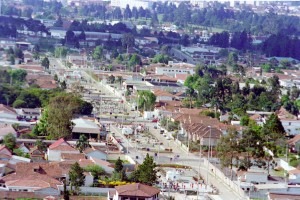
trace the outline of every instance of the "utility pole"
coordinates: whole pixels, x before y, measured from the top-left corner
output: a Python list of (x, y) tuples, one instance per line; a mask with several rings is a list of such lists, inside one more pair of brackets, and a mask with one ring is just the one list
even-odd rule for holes
[(209, 173), (209, 162), (210, 164), (209, 160), (210, 152), (209, 152), (211, 144), (211, 126), (208, 126), (210, 132), (209, 139), (208, 155), (207, 158), (207, 178), (206, 182), (207, 180), (206, 186), (207, 188), (209, 180), (209, 175), (208, 177)]

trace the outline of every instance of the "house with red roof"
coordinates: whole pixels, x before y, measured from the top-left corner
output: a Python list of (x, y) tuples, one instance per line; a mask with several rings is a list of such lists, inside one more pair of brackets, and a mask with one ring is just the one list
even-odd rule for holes
[(61, 138), (48, 147), (47, 152), (47, 157), (49, 161), (61, 161), (62, 155), (62, 153), (77, 154), (81, 153), (73, 147), (66, 141), (62, 138)]
[(108, 199), (113, 200), (132, 199), (158, 200), (159, 199), (158, 195), (159, 197), (160, 190), (154, 187), (139, 183), (135, 183), (126, 185), (120, 186), (116, 186), (115, 189), (108, 192)]

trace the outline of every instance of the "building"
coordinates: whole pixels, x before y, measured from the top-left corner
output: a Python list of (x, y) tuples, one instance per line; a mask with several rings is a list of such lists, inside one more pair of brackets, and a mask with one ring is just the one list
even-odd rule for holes
[(3, 104), (0, 104), (0, 118), (9, 119), (10, 119), (16, 120), (17, 119), (17, 115), (16, 111), (12, 108)]
[(119, 7), (123, 9), (125, 9), (128, 4), (131, 10), (133, 7), (140, 8), (138, 7), (143, 7), (145, 9), (151, 9), (153, 2), (154, 1), (146, 0), (111, 0), (110, 6), (115, 7)]
[(78, 118), (71, 121), (75, 124), (74, 125), (72, 130), (72, 134), (74, 139), (78, 139), (79, 138), (81, 134), (83, 134), (87, 136), (87, 138), (93, 138), (99, 141), (100, 141), (100, 133), (101, 133), (99, 125), (92, 121), (83, 119), (82, 118)]
[(185, 63), (180, 63), (175, 65), (172, 63), (171, 63), (167, 66), (159, 66), (155, 67), (155, 74), (158, 75), (167, 75), (173, 77), (174, 77), (179, 74), (189, 75), (193, 75), (195, 72), (195, 67), (194, 65), (190, 65)]
[(270, 192), (269, 191), (267, 200), (295, 200), (300, 199), (300, 194), (298, 193), (290, 194), (292, 193), (282, 193)]
[(108, 194), (108, 200), (117, 200), (130, 199), (134, 199), (157, 200), (159, 199), (158, 196), (160, 192), (160, 190), (156, 188), (146, 185), (139, 183), (133, 183), (135, 184), (130, 184), (122, 186), (117, 186), (115, 187), (115, 191), (109, 191)]
[(156, 102), (165, 101), (171, 101), (175, 98), (173, 94), (169, 93), (169, 92), (156, 89), (156, 90), (151, 91), (153, 92), (153, 93), (156, 97)]
[(47, 159), (50, 161), (61, 161), (61, 154), (64, 153), (68, 153), (79, 154), (79, 151), (74, 148), (66, 141), (62, 138), (61, 138), (49, 146), (47, 152)]
[(83, 152), (85, 156), (89, 159), (95, 158), (96, 159), (103, 160), (107, 160), (107, 153), (106, 153), (94, 148), (86, 148)]
[(31, 119), (39, 119), (41, 115), (41, 109), (39, 108), (22, 108), (18, 109), (15, 109), (16, 113), (17, 111), (18, 118)]
[(45, 153), (41, 150), (36, 147), (35, 147), (31, 149), (30, 152), (30, 158), (32, 161), (33, 162), (40, 162), (45, 160)]

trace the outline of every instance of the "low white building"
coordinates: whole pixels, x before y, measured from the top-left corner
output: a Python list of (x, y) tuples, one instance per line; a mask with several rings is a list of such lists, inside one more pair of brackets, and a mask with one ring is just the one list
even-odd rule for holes
[(174, 77), (178, 74), (184, 74), (193, 75), (195, 72), (195, 67), (188, 64), (183, 63), (175, 65), (171, 64), (167, 66), (157, 66), (155, 69), (155, 74), (160, 75), (168, 75)]
[(61, 155), (62, 153), (79, 154), (80, 152), (74, 148), (67, 142), (62, 138), (60, 139), (48, 147), (47, 152), (47, 159), (50, 161), (61, 161)]
[(131, 9), (134, 7), (139, 8), (141, 7), (145, 9), (150, 9), (152, 7), (153, 1), (147, 0), (111, 0), (110, 6), (113, 7), (119, 7), (123, 9), (125, 9), (127, 6), (127, 4), (130, 8)]

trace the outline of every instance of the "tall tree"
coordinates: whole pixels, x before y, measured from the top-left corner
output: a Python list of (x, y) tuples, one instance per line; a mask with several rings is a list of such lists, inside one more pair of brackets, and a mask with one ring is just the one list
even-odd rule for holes
[(126, 51), (128, 55), (128, 51), (130, 47), (134, 46), (135, 40), (134, 36), (132, 35), (134, 34), (128, 33), (124, 34), (123, 35), (123, 36), (121, 40), (122, 44), (123, 47), (126, 48)]
[(120, 158), (119, 156), (115, 164), (114, 171), (118, 173), (120, 173), (123, 169), (123, 162)]
[[(71, 167), (69, 173), (69, 179), (72, 193), (79, 194), (79, 187), (83, 185), (84, 185), (85, 179), (84, 171), (76, 161)], [(75, 187), (75, 191), (74, 192), (73, 187)]]
[(48, 57), (45, 57), (42, 61), (41, 65), (47, 70), (48, 70), (50, 65), (50, 61), (49, 61)]
[(50, 99), (48, 107), (48, 124), (47, 131), (49, 134), (49, 138), (52, 139), (58, 139), (64, 137), (70, 137), (72, 132), (72, 123), (71, 121), (74, 113), (78, 110), (79, 106), (79, 104), (78, 99), (73, 96), (74, 95), (66, 94), (61, 94), (57, 96)]
[(155, 169), (156, 167), (156, 165), (154, 161), (152, 156), (149, 156), (148, 152), (143, 162), (138, 168), (138, 180), (141, 184), (142, 183), (149, 185), (153, 185), (156, 182), (157, 178), (157, 174), (156, 176), (157, 170)]

